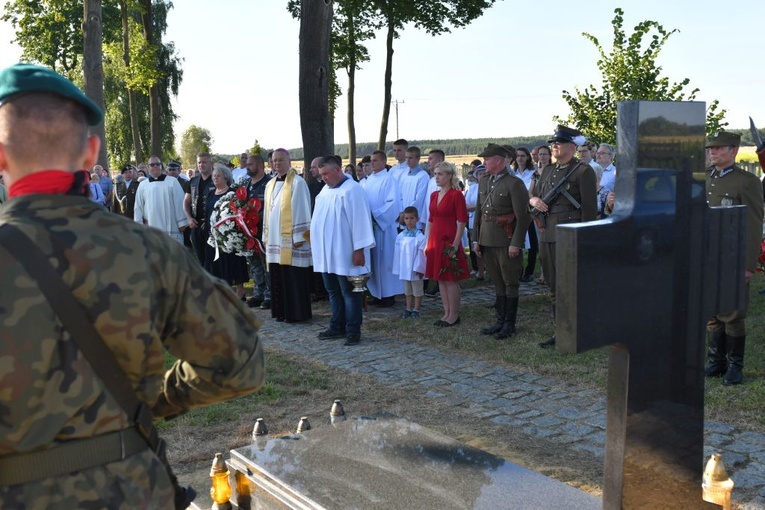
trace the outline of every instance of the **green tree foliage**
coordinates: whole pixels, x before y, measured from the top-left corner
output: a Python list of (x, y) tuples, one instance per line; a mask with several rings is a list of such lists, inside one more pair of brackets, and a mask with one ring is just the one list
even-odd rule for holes
[(181, 158), (181, 162), (185, 168), (194, 168), (196, 165), (197, 154), (201, 152), (211, 152), (212, 137), (208, 129), (192, 125), (182, 134), (181, 141), (180, 153)]
[[(152, 6), (152, 21), (158, 43), (152, 46), (147, 44), (141, 19), (142, 7), (136, 0), (125, 1), (129, 13), (130, 67), (124, 64), (120, 1), (110, 0), (103, 3), (102, 15), (105, 113), (106, 136), (110, 165), (114, 167), (130, 161), (136, 162), (131, 130), (127, 89), (135, 90), (136, 94), (139, 135), (143, 154), (147, 152), (150, 145), (148, 89), (155, 84), (159, 84), (159, 95), (162, 106), (160, 122), (161, 144), (160, 157), (166, 159), (175, 155), (175, 138), (172, 124), (175, 119), (170, 100), (170, 95), (177, 95), (182, 78), (181, 60), (177, 57), (173, 43), (161, 43), (160, 35), (165, 33), (167, 12), (173, 4), (166, 0), (155, 0)], [(15, 31), (15, 40), (22, 49), (22, 60), (49, 66), (78, 84), (82, 85), (83, 21), (83, 5), (81, 0), (10, 0), (5, 3), (2, 19), (11, 23)]]
[[(614, 144), (616, 140), (616, 105), (618, 101), (631, 100), (655, 100), (668, 101), (695, 100), (699, 88), (686, 93), (685, 88), (691, 82), (688, 78), (672, 84), (667, 77), (661, 75), (662, 67), (655, 65), (659, 54), (669, 38), (677, 29), (668, 31), (656, 21), (644, 21), (637, 24), (629, 36), (623, 29), (623, 9), (615, 8), (612, 23), (614, 38), (612, 50), (607, 54), (597, 38), (586, 32), (581, 34), (594, 44), (600, 56), (597, 65), (603, 80), (602, 89), (591, 84), (583, 90), (575, 86), (573, 94), (564, 89), (563, 97), (572, 111), (564, 122), (581, 130), (587, 138), (598, 142)], [(715, 133), (728, 124), (724, 120), (725, 110), (719, 110), (719, 102), (715, 99), (707, 108), (707, 134)], [(643, 41), (650, 36), (650, 42)], [(555, 116), (556, 121), (562, 120)]]

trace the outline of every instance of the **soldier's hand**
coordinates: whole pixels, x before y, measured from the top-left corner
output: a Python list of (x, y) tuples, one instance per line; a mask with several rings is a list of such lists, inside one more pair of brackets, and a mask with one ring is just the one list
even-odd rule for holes
[(518, 258), (521, 250), (519, 248), (512, 246), (508, 246), (508, 254), (511, 259)]
[(529, 200), (529, 204), (535, 209), (541, 212), (547, 212), (548, 210), (548, 206), (542, 199), (538, 197), (534, 197)]

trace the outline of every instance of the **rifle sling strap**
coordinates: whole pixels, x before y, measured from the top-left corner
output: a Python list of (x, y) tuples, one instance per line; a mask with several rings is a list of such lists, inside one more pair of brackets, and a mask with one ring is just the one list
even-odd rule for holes
[[(149, 448), (155, 451), (163, 447), (153, 424), (151, 411), (139, 400), (127, 376), (92, 324), (92, 320), (44, 254), (30, 239), (14, 226), (5, 224), (0, 227), (0, 245), (23, 266), (30, 277), (37, 282), (38, 287), (80, 351), (107, 390), (128, 415), (132, 427), (112, 434), (106, 434), (72, 442), (76, 447), (67, 448), (70, 453), (64, 454), (66, 443), (44, 450), (3, 458), (13, 462), (8, 468), (17, 471), (19, 458), (25, 455), (37, 457), (34, 466), (43, 466), (52, 460), (66, 470), (58, 474), (63, 474), (91, 467), (94, 459), (99, 461), (97, 465), (119, 460), (130, 450), (134, 453)], [(104, 450), (114, 452), (113, 448), (106, 446), (106, 440), (111, 445), (117, 444), (117, 458), (109, 460), (107, 454), (99, 455), (83, 451), (103, 446)], [(138, 444), (131, 430), (136, 430), (143, 441), (142, 448), (136, 449)], [(116, 439), (96, 439), (103, 436), (113, 436), (117, 433)], [(60, 460), (67, 455), (72, 457), (66, 461)], [(23, 479), (17, 475), (14, 480)], [(0, 482), (0, 486), (7, 484)]]

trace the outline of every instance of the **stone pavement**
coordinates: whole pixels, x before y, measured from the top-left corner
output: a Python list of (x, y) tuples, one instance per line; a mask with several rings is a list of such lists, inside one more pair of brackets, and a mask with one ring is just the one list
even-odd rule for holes
[[(369, 375), (383, 383), (406, 389), (420, 390), (428, 397), (447, 405), (459, 405), (470, 402), (467, 412), (476, 418), (542, 438), (567, 448), (589, 452), (602, 458), (605, 450), (605, 395), (596, 390), (577, 388), (554, 378), (519, 372), (488, 362), (469, 358), (463, 353), (454, 353), (385, 336), (368, 334), (362, 327), (362, 343), (352, 347), (342, 347), (342, 340), (322, 341), (315, 336), (327, 327), (328, 312), (325, 304), (315, 308), (314, 320), (307, 323), (293, 324), (277, 323), (265, 312), (257, 311), (264, 322), (262, 330), (268, 348), (322, 363), (329, 367)], [(713, 451), (722, 452), (725, 465), (735, 484), (733, 498), (746, 510), (765, 510), (765, 434), (738, 430), (729, 424), (709, 420), (705, 425), (705, 463)], [(462, 305), (489, 305), (494, 297), (486, 286), (463, 290)], [(364, 316), (397, 316), (401, 311), (401, 306), (385, 309), (370, 307)], [(423, 312), (441, 310), (440, 300), (424, 297)], [(521, 296), (541, 293), (544, 287), (533, 285), (521, 285)]]

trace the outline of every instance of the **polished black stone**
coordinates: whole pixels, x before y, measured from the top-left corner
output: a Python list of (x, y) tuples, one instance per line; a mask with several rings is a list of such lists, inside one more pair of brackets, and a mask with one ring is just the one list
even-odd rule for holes
[(618, 103), (618, 150), (615, 212), (610, 218), (594, 222), (560, 226), (556, 234), (557, 292), (557, 349), (573, 354), (610, 345), (607, 405), (607, 434), (603, 508), (716, 508), (702, 501), (705, 323), (712, 314), (737, 309), (744, 297), (744, 207), (710, 209), (705, 202), (704, 181), (705, 104), (697, 102), (635, 102)]
[(399, 419), (356, 419), (281, 438), (262, 438), (252, 445), (232, 450), (228, 464), (238, 487), (236, 501), (240, 508), (361, 509), (468, 509), (591, 510), (602, 508), (600, 498), (457, 441), (414, 423)]

